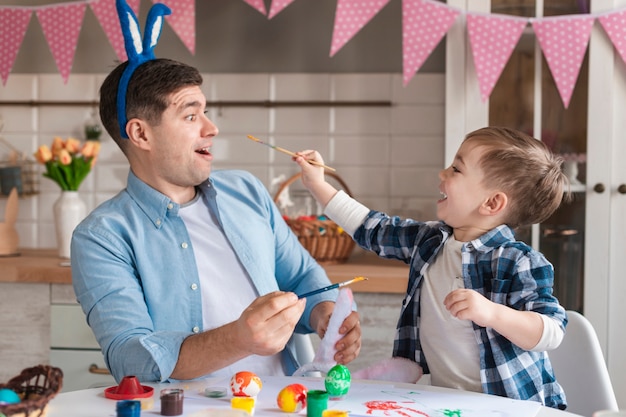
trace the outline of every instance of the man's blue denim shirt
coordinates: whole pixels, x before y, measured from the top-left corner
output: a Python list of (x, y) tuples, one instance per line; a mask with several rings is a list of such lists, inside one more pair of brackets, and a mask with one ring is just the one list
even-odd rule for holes
[[(195, 259), (203, 254), (195, 254), (183, 220), (178, 215), (179, 205), (137, 178), (131, 171), (129, 175), (127, 188), (95, 209), (74, 231), (71, 248), (72, 279), (77, 298), (100, 345), (107, 365), (118, 382), (126, 375), (135, 375), (142, 381), (167, 381), (174, 369), (182, 342), (186, 337), (204, 330), (199, 279)], [(263, 184), (248, 172), (231, 170), (213, 172), (210, 178), (199, 186), (206, 203), (214, 212), (228, 239), (249, 276), (259, 295), (278, 290), (304, 293), (330, 284), (325, 272), (301, 245), (285, 222)], [(306, 309), (296, 329), (297, 333), (309, 333), (314, 331), (309, 324), (311, 309), (320, 302), (336, 300), (337, 290), (326, 292), (308, 299)], [(282, 355), (284, 371), (289, 375), (299, 366), (295, 358), (293, 345), (290, 341)]]

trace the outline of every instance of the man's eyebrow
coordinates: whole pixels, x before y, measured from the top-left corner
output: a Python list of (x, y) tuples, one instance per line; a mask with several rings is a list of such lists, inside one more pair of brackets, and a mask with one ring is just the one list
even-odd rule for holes
[(181, 105), (176, 105), (176, 106), (180, 111), (184, 111), (190, 108), (199, 108), (203, 105), (200, 101), (194, 100), (192, 101), (183, 102)]

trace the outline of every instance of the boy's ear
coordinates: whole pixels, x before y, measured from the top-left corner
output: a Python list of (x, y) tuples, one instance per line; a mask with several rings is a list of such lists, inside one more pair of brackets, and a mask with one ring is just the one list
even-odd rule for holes
[(508, 205), (508, 196), (504, 192), (498, 191), (493, 194), (481, 205), (479, 210), (481, 214), (485, 215), (490, 216), (496, 215), (502, 213)]

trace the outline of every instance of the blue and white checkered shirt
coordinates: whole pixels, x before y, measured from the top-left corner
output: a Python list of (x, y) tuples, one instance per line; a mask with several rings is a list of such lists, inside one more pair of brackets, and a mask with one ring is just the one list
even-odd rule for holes
[[(566, 312), (552, 293), (554, 271), (552, 266), (543, 255), (522, 242), (516, 241), (512, 229), (505, 225), (501, 225), (478, 238), (462, 245), (462, 268), (465, 287), (475, 290), (493, 302), (508, 306), (517, 310), (532, 311), (549, 316), (559, 322), (564, 330), (567, 323)], [(364, 222), (355, 232), (354, 238), (359, 245), (378, 254), (382, 257), (402, 260), (410, 265), (409, 281), (398, 324), (394, 343), (393, 356), (405, 357), (415, 361), (422, 366), (424, 373), (429, 373), (428, 366), (420, 345), (420, 293), (424, 272), (435, 260), (446, 239), (452, 234), (452, 228), (442, 222), (420, 222), (393, 217), (371, 210)], [(556, 381), (547, 353), (527, 351), (515, 345), (491, 328), (482, 327), (473, 323), (480, 352), (480, 374), (483, 392), (511, 398), (537, 401), (547, 406), (564, 409), (566, 405), (564, 390)]]

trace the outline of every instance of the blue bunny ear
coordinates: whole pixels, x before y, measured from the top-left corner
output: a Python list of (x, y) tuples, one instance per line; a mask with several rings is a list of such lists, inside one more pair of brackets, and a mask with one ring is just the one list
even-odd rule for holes
[(116, 6), (125, 43), (125, 47), (128, 58), (128, 63), (121, 77), (119, 82), (116, 102), (118, 119), (121, 137), (127, 139), (126, 128), (127, 121), (126, 108), (126, 97), (128, 85), (133, 73), (139, 66), (147, 61), (155, 59), (153, 50), (157, 43), (160, 35), (163, 24), (163, 16), (171, 14), (171, 10), (163, 4), (159, 3), (153, 5), (148, 14), (146, 25), (146, 30), (143, 42), (142, 43), (139, 24), (136, 16), (131, 7), (127, 4), (125, 0), (116, 0)]
[(153, 5), (148, 14), (146, 22), (146, 28), (144, 34), (143, 45), (144, 53), (152, 55), (152, 59), (154, 59), (153, 50), (157, 43), (160, 36), (164, 20), (164, 16), (171, 14), (171, 10), (163, 4), (159, 3)]
[(142, 52), (142, 48), (141, 35), (139, 27), (139, 23), (135, 14), (131, 7), (123, 0), (116, 0), (116, 7), (119, 18), (122, 31), (124, 37), (126, 53), (128, 57), (140, 55)]

